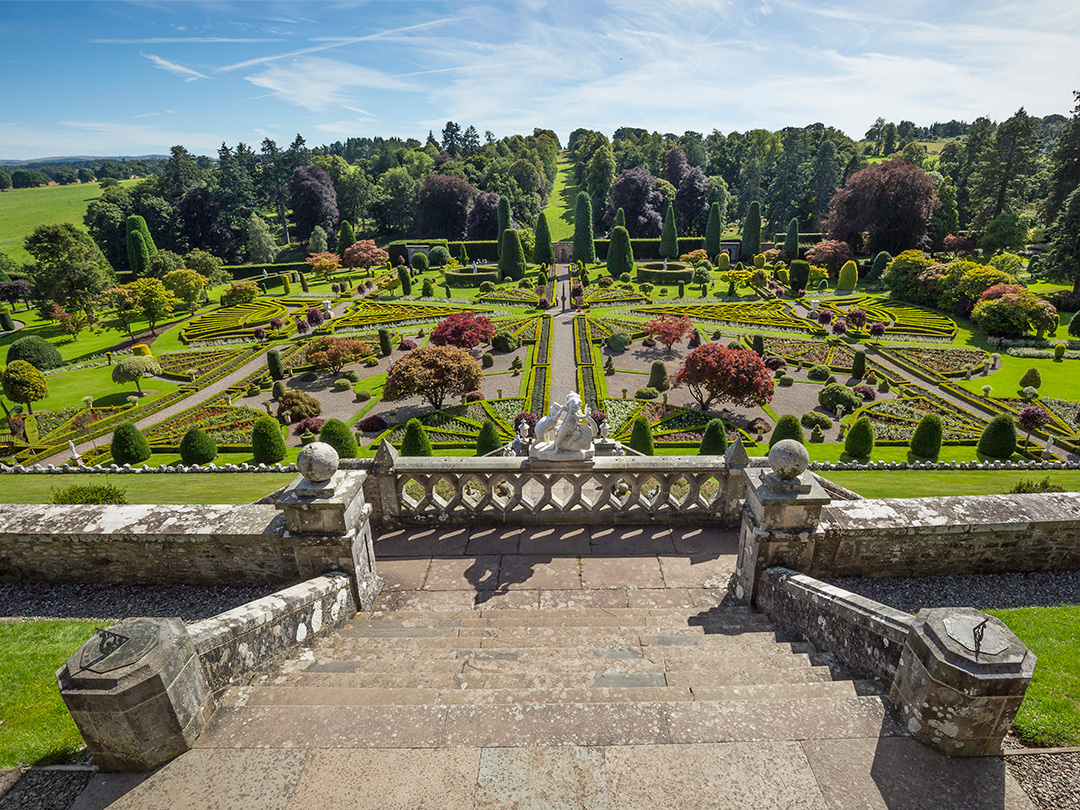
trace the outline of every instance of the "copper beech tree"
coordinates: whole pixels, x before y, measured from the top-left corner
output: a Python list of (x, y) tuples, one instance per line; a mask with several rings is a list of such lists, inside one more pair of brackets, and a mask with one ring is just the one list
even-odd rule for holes
[(646, 325), (646, 330), (650, 336), (663, 344), (669, 353), (674, 345), (692, 334), (694, 330), (693, 325), (689, 317), (685, 316), (664, 315), (651, 321)]
[(389, 401), (396, 401), (419, 395), (436, 410), (441, 409), (447, 397), (456, 396), (479, 389), (483, 375), (479, 363), (464, 349), (448, 346), (428, 346), (414, 350), (395, 362), (388, 372), (382, 397)]
[(729, 402), (747, 407), (767, 404), (772, 398), (774, 386), (771, 372), (757, 353), (751, 350), (731, 349), (716, 343), (709, 343), (696, 348), (689, 353), (674, 378), (674, 387), (685, 386), (704, 411), (714, 402)]
[(324, 336), (320, 336), (313, 339), (307, 344), (305, 357), (308, 363), (315, 366), (328, 368), (335, 374), (339, 373), (343, 367), (373, 353), (369, 345), (354, 340)]
[(490, 342), (494, 334), (494, 328), (490, 319), (484, 316), (476, 315), (470, 312), (463, 312), (450, 315), (438, 324), (431, 334), (431, 343), (437, 346), (449, 345), (464, 349), (471, 349), (482, 343)]
[(373, 266), (386, 264), (389, 257), (387, 252), (377, 246), (372, 239), (356, 241), (344, 251), (344, 266), (350, 268), (362, 267), (368, 269)]

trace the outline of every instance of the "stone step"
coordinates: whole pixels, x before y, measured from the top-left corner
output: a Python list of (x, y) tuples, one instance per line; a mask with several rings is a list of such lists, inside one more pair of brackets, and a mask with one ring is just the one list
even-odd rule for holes
[(746, 700), (635, 702), (481, 704), (475, 705), (369, 705), (227, 706), (219, 708), (195, 747), (226, 749), (503, 747), (590, 746), (706, 743), (758, 740), (800, 740), (864, 738), (903, 734), (881, 697), (841, 697), (831, 696)]
[(615, 617), (623, 620), (623, 624), (648, 621), (657, 618), (667, 619), (674, 618), (684, 621), (694, 618), (702, 620), (714, 619), (719, 620), (753, 617), (768, 619), (764, 615), (746, 606), (718, 606), (707, 609), (695, 608), (606, 608), (526, 609), (509, 608), (491, 609), (433, 610), (378, 610), (360, 617), (348, 624), (367, 622), (392, 622), (430, 624), (455, 622), (467, 626), (475, 626), (491, 621), (498, 623), (519, 621), (534, 626), (541, 626), (548, 623), (572, 625), (576, 622)]
[(346, 671), (307, 670), (281, 673), (273, 677), (269, 683), (276, 686), (331, 687), (344, 688), (525, 689), (552, 689), (610, 687), (715, 687), (729, 685), (823, 682), (833, 680), (829, 667), (812, 666), (806, 657), (795, 657), (744, 659), (703, 669), (686, 668), (665, 669), (661, 663), (633, 661), (568, 662), (556, 667), (542, 667), (509, 661), (485, 662), (482, 667), (469, 666), (463, 661), (460, 671), (429, 671), (410, 665), (389, 665), (368, 670)]
[(237, 705), (265, 706), (451, 705), (597, 703), (751, 700), (820, 697), (851, 697), (859, 694), (851, 681), (824, 681), (810, 683), (729, 685), (722, 687), (703, 687), (692, 690), (687, 687), (603, 687), (564, 689), (504, 689), (356, 688), (293, 686), (261, 686)]
[[(293, 659), (284, 663), (284, 670), (304, 669), (317, 665), (342, 665), (350, 661), (355, 669), (377, 669), (399, 662), (426, 668), (430, 665), (451, 666), (448, 662), (501, 660), (514, 661), (548, 667), (559, 661), (584, 661), (634, 659), (645, 659), (683, 666), (698, 664), (706, 668), (736, 660), (755, 660), (759, 658), (786, 658), (795, 655), (820, 656), (808, 642), (778, 642), (759, 636), (734, 637), (724, 644), (702, 644), (684, 645), (683, 639), (698, 640), (691, 636), (674, 636), (663, 643), (643, 646), (633, 643), (614, 645), (551, 648), (546, 646), (518, 647), (477, 647), (472, 644), (441, 649), (422, 647), (389, 647), (350, 640), (346, 643), (320, 646), (312, 661)], [(558, 656), (553, 655), (552, 649), (558, 650)]]
[[(695, 632), (695, 628), (657, 628), (642, 630), (638, 628), (616, 628), (588, 630), (545, 628), (534, 631), (520, 629), (495, 635), (458, 635), (454, 631), (441, 635), (433, 635), (410, 628), (390, 628), (370, 636), (371, 630), (365, 629), (358, 634), (349, 628), (340, 632), (341, 638), (356, 641), (356, 648), (372, 650), (411, 649), (427, 649), (440, 650), (470, 648), (560, 648), (585, 646), (602, 647), (673, 646), (696, 647), (736, 647), (740, 644), (734, 640), (750, 635), (746, 633), (731, 634), (710, 634)], [(776, 636), (768, 631), (768, 640), (777, 644)]]

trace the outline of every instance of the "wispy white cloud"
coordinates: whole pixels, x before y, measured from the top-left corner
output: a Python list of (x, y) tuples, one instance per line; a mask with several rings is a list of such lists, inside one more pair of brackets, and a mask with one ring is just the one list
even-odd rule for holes
[(158, 37), (154, 38), (138, 38), (130, 39), (96, 38), (88, 41), (94, 44), (253, 44), (279, 42), (284, 40), (280, 37), (270, 38), (215, 37)]
[(416, 92), (422, 90), (419, 86), (382, 71), (331, 59), (311, 57), (306, 59), (298, 59), (287, 65), (270, 65), (264, 72), (246, 77), (247, 81), (293, 104), (315, 111), (348, 104), (354, 101), (354, 91), (358, 89)]
[(292, 51), (286, 53), (255, 58), (216, 68), (215, 73), (227, 72), (288, 58), (292, 58), (348, 45), (375, 40), (402, 33), (420, 30), (464, 19), (463, 17), (449, 17), (397, 28), (358, 37), (339, 39), (335, 39), (324, 44)]
[(189, 82), (201, 79), (209, 79), (212, 78), (195, 70), (165, 59), (156, 55), (143, 53), (141, 55), (152, 62), (155, 67), (164, 70), (184, 79)]

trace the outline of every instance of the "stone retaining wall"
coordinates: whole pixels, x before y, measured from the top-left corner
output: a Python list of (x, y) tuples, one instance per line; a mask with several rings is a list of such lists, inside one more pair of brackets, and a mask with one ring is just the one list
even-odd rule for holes
[(111, 584), (254, 584), (293, 583), (336, 570), (355, 573), (351, 538), (344, 536), (295, 535), (287, 532), (284, 519), (274, 505), (49, 505), (5, 505), (0, 528), (0, 581), (61, 581)]
[(809, 566), (798, 569), (814, 577), (852, 576), (895, 577), (1080, 569), (1080, 493), (1069, 493), (892, 499), (833, 502), (823, 509), (819, 532), (804, 541), (813, 545)]
[(330, 573), (307, 581), (207, 619), (189, 625), (187, 629), (204, 668), (208, 683), (215, 696), (219, 697), (231, 685), (256, 672), (264, 672), (276, 661), (299, 648), (310, 646), (315, 638), (325, 634), (352, 618), (357, 612), (350, 577), (343, 573)]
[(768, 569), (759, 581), (756, 593), (756, 607), (766, 613), (779, 627), (801, 634), (820, 648), (831, 652), (864, 675), (890, 684), (894, 678), (914, 617), (883, 604), (782, 567)]

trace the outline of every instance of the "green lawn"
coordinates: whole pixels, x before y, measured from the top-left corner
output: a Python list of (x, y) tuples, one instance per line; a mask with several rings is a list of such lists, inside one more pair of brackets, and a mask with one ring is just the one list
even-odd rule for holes
[[(138, 393), (134, 383), (116, 384), (110, 379), (114, 366), (104, 365), (98, 367), (77, 369), (47, 376), (50, 393), (49, 397), (35, 404), (35, 411), (54, 410), (81, 405), (83, 397), (90, 395), (94, 397), (94, 405), (98, 407), (127, 405), (127, 397)], [(144, 378), (141, 383), (146, 400), (171, 392), (180, 387), (178, 382), (160, 378)]]
[[(63, 186), (50, 186), (28, 189), (12, 189), (0, 194), (0, 250), (18, 262), (30, 262), (33, 258), (24, 250), (24, 240), (39, 225), (66, 223), (75, 223), (82, 227), (83, 217), (90, 202), (101, 196), (101, 189), (98, 183)], [(122, 181), (123, 185), (135, 184), (138, 180)]]
[[(57, 323), (40, 319), (34, 309), (13, 313), (13, 318), (26, 324), (24, 328), (0, 339), (0, 349), (6, 356), (6, 347), (20, 338), (34, 334), (47, 340), (55, 346), (65, 361), (74, 361), (94, 355), (99, 355), (116, 345), (129, 339), (127, 333), (101, 327), (95, 331), (85, 330), (75, 339), (62, 334)], [(159, 335), (170, 329), (170, 325), (177, 325), (188, 317), (186, 310), (172, 314), (164, 321), (155, 326)], [(133, 324), (132, 331), (137, 334), (148, 329), (148, 323), (140, 317)], [(199, 313), (207, 312), (217, 306), (213, 305), (200, 308)], [(158, 354), (165, 350), (155, 345), (153, 353)], [(177, 348), (184, 348), (177, 338)], [(178, 326), (173, 330), (178, 334)]]
[(1039, 389), (1040, 395), (1068, 399), (1076, 399), (1078, 390), (1077, 383), (1077, 374), (1080, 369), (1080, 362), (1073, 360), (1038, 359), (1014, 357), (1002, 353), (999, 368), (986, 376), (977, 376), (970, 380), (959, 380), (958, 384), (975, 393), (981, 393), (982, 385), (992, 385), (992, 397), (1017, 397), (1020, 390), (1020, 380), (1029, 368), (1037, 368), (1042, 378), (1042, 385)]
[(579, 187), (574, 183), (574, 168), (570, 159), (563, 154), (557, 163), (558, 171), (545, 211), (551, 236), (553, 242), (572, 240), (574, 228), (574, 214)]
[[(7, 476), (0, 500), (5, 503), (50, 503), (52, 489), (59, 489), (75, 484), (105, 481), (125, 490), (128, 502), (138, 504), (248, 504), (291, 482), (296, 476), (291, 473), (215, 473), (211, 474), (166, 475), (115, 475), (104, 478), (84, 474)], [(179, 462), (179, 454), (153, 454), (154, 466)], [(251, 455), (220, 456), (217, 463), (251, 463)], [(285, 461), (295, 461), (297, 448), (288, 448), (290, 452)]]
[(1038, 657), (1034, 675), (1014, 724), (1022, 737), (1030, 744), (1038, 746), (1080, 746), (1080, 605), (1046, 608), (1025, 608), (987, 611), (1003, 621)]
[(1021, 479), (1038, 480), (1048, 477), (1052, 483), (1061, 486), (1067, 491), (1080, 491), (1080, 470), (997, 470), (873, 471), (823, 471), (821, 475), (868, 498), (907, 497), (928, 497), (946, 495), (973, 495), (1000, 494), (1010, 489)]
[(55, 679), (55, 672), (95, 631), (102, 623), (93, 621), (44, 620), (21, 622), (0, 622), (0, 648), (6, 652), (0, 658), (0, 680), (4, 685), (0, 692), (0, 769), (32, 764), (45, 765), (71, 758), (84, 743), (61, 699)]

